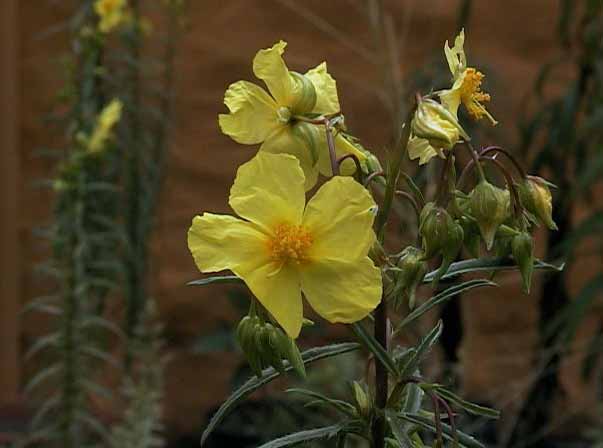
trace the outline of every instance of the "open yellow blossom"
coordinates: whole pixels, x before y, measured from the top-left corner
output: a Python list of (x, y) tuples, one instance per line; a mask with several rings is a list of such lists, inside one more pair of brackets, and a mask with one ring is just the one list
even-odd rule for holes
[(108, 33), (121, 26), (131, 21), (131, 15), (128, 6), (127, 0), (95, 0), (94, 9), (100, 20), (98, 26), (99, 30), (103, 33)]
[(315, 311), (328, 321), (348, 323), (357, 321), (368, 315), (380, 301), (382, 289), (381, 274), (367, 254), (374, 241), (373, 225), (375, 204), (366, 189), (349, 177), (335, 177), (325, 183), (305, 205), (304, 174), (297, 159), (290, 155), (259, 152), (253, 159), (240, 167), (230, 193), (229, 204), (242, 219), (231, 216), (207, 213), (195, 217), (188, 234), (188, 246), (200, 271), (207, 273), (229, 269), (244, 281), (255, 296), (292, 339), (299, 335), (303, 318), (302, 293)]
[(490, 101), (490, 95), (481, 91), (481, 85), (485, 75), (471, 67), (467, 67), (466, 56), (464, 50), (464, 46), (465, 36), (463, 28), (457, 37), (456, 36), (454, 47), (450, 48), (447, 40), (444, 47), (445, 54), (453, 79), (453, 85), (451, 89), (445, 90), (440, 93), (440, 98), (442, 102), (453, 114), (457, 115), (459, 105), (462, 103), (466, 108), (470, 116), (476, 120), (487, 117), (494, 126), (498, 123), (486, 109), (483, 103)]
[[(264, 81), (270, 94), (255, 84), (245, 81), (239, 81), (230, 85), (225, 93), (224, 102), (230, 113), (219, 115), (219, 124), (222, 131), (239, 143), (251, 145), (262, 144), (260, 151), (291, 154), (298, 158), (306, 178), (306, 190), (314, 186), (319, 172), (328, 176), (332, 175), (328, 148), (326, 142), (324, 125), (318, 125), (296, 120), (294, 116), (307, 114), (318, 115), (327, 115), (339, 112), (340, 108), (335, 81), (327, 71), (327, 66), (325, 62), (303, 74), (289, 71), (282, 57), (287, 43), (281, 40), (270, 48), (261, 50), (256, 55), (253, 61), (253, 70), (256, 77)], [(335, 137), (336, 152), (338, 156), (352, 153), (361, 160), (365, 160), (365, 155), (338, 133)], [(351, 174), (354, 170), (353, 161), (345, 161), (349, 163), (342, 167), (342, 174)]]
[(121, 118), (122, 110), (123, 106), (120, 100), (114, 99), (109, 103), (108, 103), (98, 115), (95, 127), (91, 135), (87, 141), (87, 148), (89, 152), (94, 153), (102, 151), (105, 147), (108, 140), (112, 137), (114, 128)]

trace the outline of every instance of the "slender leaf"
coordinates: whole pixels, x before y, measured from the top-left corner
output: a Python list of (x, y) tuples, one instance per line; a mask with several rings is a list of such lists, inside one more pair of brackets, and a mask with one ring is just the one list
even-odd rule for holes
[(494, 409), (478, 405), (463, 399), (459, 396), (441, 386), (435, 388), (436, 394), (449, 402), (457, 405), (473, 415), (496, 419), (500, 418), (500, 412)]
[[(401, 419), (420, 427), (435, 434), (436, 430), (435, 426), (432, 420), (421, 415), (404, 413), (398, 413), (397, 416)], [(460, 446), (468, 448), (487, 448), (483, 444), (473, 437), (461, 431), (457, 431), (458, 440)], [(450, 441), (454, 441), (453, 432), (450, 426), (442, 422), (443, 437)]]
[(375, 339), (373, 335), (369, 334), (359, 322), (351, 324), (352, 329), (363, 345), (386, 367), (390, 374), (394, 375), (396, 378), (398, 375), (398, 371), (395, 363), (391, 357), (380, 343)]
[(297, 388), (291, 388), (286, 390), (287, 393), (294, 393), (303, 395), (309, 397), (316, 399), (310, 403), (320, 402), (329, 405), (338, 410), (350, 416), (354, 416), (356, 414), (356, 410), (354, 406), (347, 402), (341, 400), (335, 399), (330, 398), (322, 394), (313, 391)]
[(242, 284), (244, 283), (242, 279), (234, 275), (227, 275), (225, 276), (214, 276), (192, 281), (187, 283), (187, 286), (203, 286), (211, 284), (222, 284), (227, 283)]
[(420, 363), (425, 356), (430, 350), (432, 346), (436, 343), (442, 332), (443, 326), (442, 320), (439, 320), (432, 330), (423, 338), (411, 353), (410, 357), (403, 367), (400, 370), (400, 377), (404, 378), (414, 373), (419, 366)]
[(475, 279), (450, 287), (436, 295), (432, 297), (422, 304), (414, 309), (397, 327), (398, 332), (404, 327), (430, 310), (434, 307), (443, 303), (451, 299), (461, 293), (475, 288), (488, 286), (489, 287), (498, 286), (494, 283), (484, 279)]
[(259, 448), (277, 448), (291, 446), (309, 441), (336, 437), (346, 426), (346, 422), (337, 424), (321, 428), (312, 429), (298, 432), (271, 441), (260, 446)]
[(405, 425), (405, 421), (404, 423), (393, 410), (386, 410), (385, 413), (387, 422), (391, 429), (392, 433), (399, 444), (401, 448), (413, 448), (413, 444), (412, 441), (408, 435)]
[[(272, 381), (281, 374), (273, 368), (263, 370), (261, 378), (255, 377), (250, 379), (235, 391), (230, 396), (220, 407), (212, 417), (201, 438), (200, 445), (203, 446), (211, 432), (221, 423), (228, 413), (232, 411), (237, 404), (256, 390)], [(360, 348), (360, 344), (354, 343), (342, 343), (332, 345), (314, 348), (307, 350), (302, 353), (302, 358), (305, 364), (346, 353), (356, 350)], [(283, 362), (285, 371), (292, 371), (292, 366), (286, 361)]]

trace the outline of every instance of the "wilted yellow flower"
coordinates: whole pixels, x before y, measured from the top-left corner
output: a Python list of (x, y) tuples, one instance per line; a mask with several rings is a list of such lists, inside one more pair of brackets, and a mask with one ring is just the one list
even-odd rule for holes
[(108, 103), (98, 115), (95, 127), (91, 135), (87, 140), (87, 148), (89, 152), (94, 153), (102, 151), (105, 147), (108, 140), (112, 138), (114, 126), (118, 123), (121, 118), (122, 110), (123, 106), (121, 101), (117, 99), (113, 99), (110, 103)]
[[(240, 144), (263, 144), (259, 150), (272, 153), (288, 153), (297, 157), (305, 174), (307, 190), (315, 184), (319, 172), (330, 177), (332, 173), (324, 126), (312, 124), (294, 119), (296, 115), (310, 114), (327, 115), (339, 112), (340, 108), (335, 81), (327, 71), (327, 66), (325, 62), (303, 74), (289, 71), (282, 57), (287, 43), (281, 40), (270, 48), (261, 50), (256, 55), (253, 62), (253, 70), (256, 77), (264, 81), (270, 94), (255, 84), (245, 81), (239, 81), (230, 85), (225, 94), (224, 101), (230, 113), (219, 115), (219, 124), (222, 131)], [(336, 151), (339, 157), (350, 152), (361, 160), (365, 159), (365, 155), (339, 133), (335, 137)], [(342, 169), (343, 174), (352, 174), (354, 169), (353, 161), (349, 165)]]
[(462, 136), (466, 141), (471, 139), (460, 125), (454, 115), (442, 105), (435, 101), (430, 99), (421, 99), (419, 103), (411, 124), (411, 138), (408, 144), (408, 153), (411, 160), (418, 159), (420, 165), (427, 163), (430, 159), (437, 155), (441, 157), (445, 157), (444, 150), (450, 150), (459, 140)]
[(461, 103), (465, 106), (470, 116), (476, 120), (478, 120), (486, 116), (494, 126), (498, 123), (486, 109), (483, 103), (490, 101), (490, 95), (481, 91), (481, 84), (485, 75), (471, 67), (467, 67), (466, 56), (464, 50), (464, 44), (465, 36), (463, 28), (457, 37), (456, 36), (454, 47), (450, 48), (447, 40), (444, 47), (446, 57), (453, 79), (453, 85), (451, 89), (445, 90), (440, 93), (440, 98), (442, 102), (453, 114), (457, 115), (458, 108)]
[(309, 202), (305, 205), (304, 174), (297, 159), (291, 155), (260, 152), (253, 159), (240, 167), (230, 193), (229, 204), (241, 218), (208, 213), (195, 217), (188, 234), (188, 245), (198, 268), (206, 273), (230, 269), (247, 284), (251, 291), (292, 339), (299, 335), (303, 317), (302, 293), (316, 312), (331, 322), (355, 322), (365, 317), (380, 301), (382, 289), (381, 274), (367, 254), (374, 241), (373, 224), (375, 203), (366, 189), (349, 177), (334, 177), (323, 185)]
[(131, 21), (131, 16), (127, 1), (128, 0), (95, 0), (94, 9), (100, 20), (98, 26), (99, 30), (103, 33), (108, 33), (121, 26)]

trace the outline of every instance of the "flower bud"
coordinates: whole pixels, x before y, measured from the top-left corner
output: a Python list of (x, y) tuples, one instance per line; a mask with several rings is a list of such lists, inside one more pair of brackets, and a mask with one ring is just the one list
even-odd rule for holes
[(539, 221), (546, 225), (551, 230), (557, 230), (557, 227), (552, 218), (552, 196), (549, 188), (543, 178), (533, 176), (529, 176), (517, 186), (521, 202), (525, 209), (537, 217)]
[(281, 352), (283, 357), (287, 358), (289, 362), (293, 368), (301, 377), (305, 378), (306, 376), (305, 366), (300, 352), (296, 344), (294, 339), (287, 337), (289, 336), (284, 335), (286, 339), (283, 344), (283, 348), (285, 351)]
[(311, 156), (313, 165), (318, 162), (320, 147), (320, 143), (319, 128), (315, 125), (307, 122), (299, 121), (292, 127), (292, 132), (296, 139), (298, 139), (308, 150)]
[(533, 270), (534, 257), (533, 253), (534, 245), (532, 236), (526, 232), (521, 232), (512, 239), (511, 246), (513, 256), (519, 268), (522, 278), (522, 285), (525, 293), (529, 293), (530, 289)]
[(488, 250), (492, 249), (497, 229), (508, 217), (509, 210), (508, 208), (509, 204), (505, 197), (505, 191), (496, 187), (487, 181), (483, 180), (475, 187), (470, 196), (470, 213), (475, 219)]
[(448, 230), (448, 236), (441, 250), (442, 258), (442, 262), (435, 274), (432, 283), (434, 287), (436, 287), (440, 279), (447, 271), (458, 255), (463, 245), (464, 235), (463, 228), (457, 222), (453, 221), (451, 226)]
[(317, 98), (315, 87), (309, 78), (297, 72), (289, 71), (294, 81), (294, 96), (291, 107), (295, 114), (306, 114), (312, 112), (316, 104)]
[(465, 216), (461, 216), (459, 219), (459, 223), (463, 230), (464, 235), (463, 242), (465, 247), (470, 255), (475, 258), (479, 258), (480, 253), (481, 239), (481, 234), (479, 228), (476, 223), (472, 218)]
[(262, 368), (261, 357), (256, 344), (256, 328), (260, 325), (258, 316), (249, 317), (251, 316), (245, 316), (240, 322), (237, 328), (236, 333), (237, 339), (242, 350), (252, 370), (258, 377), (262, 377)]
[(450, 236), (450, 232), (455, 224), (453, 219), (450, 215), (444, 208), (437, 206), (432, 202), (425, 205), (420, 215), (420, 220), (419, 231), (423, 241), (423, 248), (425, 253), (424, 258), (429, 259), (440, 253), (445, 245)]
[(428, 266), (425, 260), (423, 251), (415, 247), (409, 246), (404, 251), (398, 263), (399, 272), (396, 278), (396, 290), (401, 293), (394, 296), (396, 302), (394, 306), (399, 307), (400, 303), (400, 297), (407, 298), (409, 308), (413, 310), (416, 300), (416, 289), (421, 283), (428, 270)]
[(470, 139), (458, 122), (455, 116), (442, 105), (434, 100), (428, 99), (422, 99), (419, 103), (411, 124), (411, 129), (414, 136), (428, 140), (431, 145), (435, 148), (451, 149), (457, 142), (461, 136), (466, 140)]

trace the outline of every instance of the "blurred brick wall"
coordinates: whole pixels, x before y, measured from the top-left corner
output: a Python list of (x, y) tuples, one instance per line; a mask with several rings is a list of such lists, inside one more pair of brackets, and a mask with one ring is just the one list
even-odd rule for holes
[[(327, 59), (330, 71), (338, 81), (341, 102), (350, 130), (371, 148), (383, 148), (392, 132), (388, 112), (379, 96), (383, 94), (366, 14), (361, 1), (279, 0), (191, 0), (187, 18), (191, 28), (181, 42), (177, 64), (176, 126), (154, 246), (155, 292), (173, 344), (174, 358), (168, 370), (166, 416), (169, 425), (180, 432), (198, 429), (202, 411), (219, 402), (228, 391), (230, 373), (237, 359), (224, 355), (190, 356), (181, 347), (197, 334), (211, 331), (219, 320), (232, 319), (235, 314), (219, 288), (202, 290), (186, 288), (184, 284), (198, 275), (186, 246), (186, 232), (193, 216), (203, 211), (228, 212), (227, 195), (237, 166), (253, 156), (255, 148), (240, 146), (218, 132), (217, 114), (225, 110), (221, 100), (228, 84), (239, 79), (253, 79), (251, 61), (255, 52), (282, 38), (290, 43), (285, 56), (291, 69), (304, 69)], [(521, 98), (528, 92), (539, 67), (553, 56), (557, 1), (545, 0), (476, 1), (467, 30), (469, 59), (486, 67), (495, 93), (491, 109), (502, 124), (485, 134), (479, 144), (496, 142), (511, 145), (516, 137), (515, 118), (521, 109)], [(537, 290), (531, 298), (519, 293), (515, 277), (500, 277), (502, 289), (476, 292), (462, 301), (464, 333), (461, 352), (464, 390), (470, 397), (506, 405), (505, 400), (517, 402), (529, 379), (536, 339)], [(48, 220), (49, 195), (31, 188), (31, 182), (50, 173), (51, 163), (34, 157), (34, 149), (48, 145), (49, 137), (42, 118), (49, 109), (59, 82), (57, 58), (65, 48), (65, 35), (43, 35), (44, 30), (58, 23), (68, 13), (69, 5), (53, 0), (24, 0), (20, 3), (22, 108), (21, 121), (23, 180), (22, 188), (21, 237), (25, 257), (22, 263), (23, 302), (45, 289), (33, 276), (31, 264), (43, 255), (43, 249), (30, 232), (34, 225)], [(385, 1), (399, 32), (400, 70), (408, 74), (435, 57), (442, 58), (443, 40), (452, 39), (456, 32), (457, 2), (446, 0)], [(28, 319), (22, 333), (26, 344), (42, 331), (38, 323)], [(585, 393), (574, 390), (575, 400), (582, 400)], [(512, 382), (515, 386), (511, 395), (508, 387)]]

